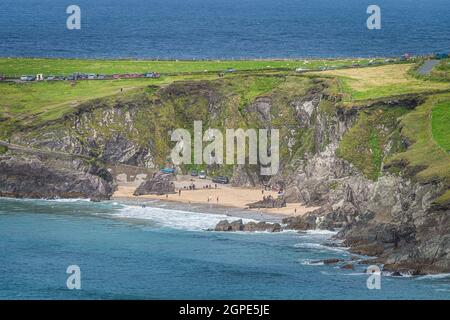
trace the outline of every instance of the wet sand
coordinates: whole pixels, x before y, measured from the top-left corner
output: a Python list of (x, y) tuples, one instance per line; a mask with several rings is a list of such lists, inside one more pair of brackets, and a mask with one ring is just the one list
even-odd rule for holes
[(242, 210), (246, 210), (279, 216), (300, 216), (318, 208), (314, 207), (306, 207), (300, 203), (288, 203), (286, 207), (282, 208), (264, 209), (248, 209), (248, 204), (262, 200), (264, 196), (270, 196), (277, 198), (277, 193), (272, 191), (264, 191), (264, 194), (261, 189), (253, 188), (232, 187), (228, 185), (218, 185), (216, 189), (213, 183), (211, 189), (204, 189), (203, 185), (209, 185), (210, 181), (199, 181), (197, 178), (194, 182), (196, 185), (196, 190), (186, 190), (182, 188), (193, 181), (181, 181), (176, 182), (176, 190), (181, 189), (181, 194), (158, 195), (152, 195), (134, 196), (133, 194), (136, 188), (136, 184), (120, 184), (112, 198), (114, 200), (123, 200), (136, 201), (155, 200), (181, 203), (194, 205), (196, 204), (207, 205), (211, 208), (228, 207)]

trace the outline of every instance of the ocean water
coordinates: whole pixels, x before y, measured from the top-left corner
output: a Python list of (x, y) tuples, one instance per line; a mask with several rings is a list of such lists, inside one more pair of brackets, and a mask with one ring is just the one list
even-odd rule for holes
[[(216, 222), (227, 217), (223, 212), (212, 214), (201, 208), (192, 211), (151, 203), (145, 208), (113, 202), (95, 203), (77, 200), (63, 201), (0, 199), (0, 299), (249, 299), (450, 299), (450, 275), (400, 278), (382, 275), (380, 290), (368, 290), (366, 284), (367, 278), (362, 265), (353, 270), (342, 270), (335, 266), (313, 263), (318, 259), (351, 257), (344, 249), (324, 246), (331, 233), (304, 233), (285, 232), (277, 234), (259, 233), (252, 234), (211, 232), (205, 230), (214, 226)], [(81, 290), (69, 290), (66, 286), (67, 277), (66, 270), (69, 265), (79, 265), (81, 272)]]
[[(162, 59), (239, 58), (335, 57), (346, 56), (395, 56), (405, 53), (422, 54), (450, 51), (450, 6), (448, 0), (380, 0), (374, 1), (350, 0), (139, 0), (79, 0), (73, 1), (49, 0), (0, 0), (0, 56), (103, 58), (158, 58)], [(80, 5), (82, 30), (70, 31), (66, 29), (66, 7), (72, 4)], [(381, 7), (382, 30), (367, 30), (367, 6), (377, 4)]]

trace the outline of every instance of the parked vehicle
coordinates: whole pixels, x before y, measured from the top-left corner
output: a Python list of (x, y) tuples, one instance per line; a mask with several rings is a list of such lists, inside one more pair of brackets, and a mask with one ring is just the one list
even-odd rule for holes
[(203, 169), (201, 172), (200, 170), (199, 176), (198, 174), (199, 179), (206, 179), (206, 173)]
[(236, 69), (232, 68), (227, 69), (225, 72), (228, 73), (232, 73), (236, 72)]
[(46, 80), (48, 81), (52, 81), (57, 79), (52, 75), (48, 75), (50, 76), (47, 76)]
[(111, 77), (113, 77), (113, 79), (120, 79), (121, 77), (121, 75), (119, 74), (115, 74)]
[(143, 77), (148, 78), (160, 78), (160, 74), (155, 72), (150, 72), (143, 75), (145, 76)]
[(42, 74), (37, 74), (36, 77), (36, 81), (43, 81), (44, 79), (44, 75)]
[(229, 182), (229, 178), (224, 176), (217, 176), (212, 179), (213, 183), (226, 184), (230, 183)]
[(97, 75), (95, 74), (88, 74), (87, 77), (88, 80), (95, 80), (97, 77)]
[(160, 170), (162, 173), (173, 174), (175, 173), (175, 169), (171, 168), (165, 168)]
[(97, 79), (102, 80), (104, 80), (106, 78), (105, 75), (100, 75), (102, 74), (98, 75)]
[(198, 171), (196, 170), (192, 170), (191, 172), (191, 176), (196, 177), (198, 176)]
[(3, 75), (0, 75), (0, 81), (4, 80), (7, 78)]
[(20, 77), (21, 82), (22, 81), (27, 81), (28, 77), (29, 76), (23, 75)]

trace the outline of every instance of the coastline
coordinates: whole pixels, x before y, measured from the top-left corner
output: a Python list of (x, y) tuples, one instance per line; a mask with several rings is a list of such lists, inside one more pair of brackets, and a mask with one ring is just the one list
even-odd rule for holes
[(270, 216), (280, 219), (295, 216), (301, 216), (318, 208), (316, 207), (307, 207), (299, 203), (288, 203), (286, 207), (282, 208), (249, 209), (248, 204), (262, 200), (263, 196), (271, 195), (276, 198), (277, 194), (273, 191), (263, 191), (258, 188), (251, 188), (235, 187), (224, 185), (217, 186), (217, 188), (207, 189), (200, 188), (195, 190), (186, 190), (182, 188), (183, 184), (177, 181), (176, 186), (176, 190), (182, 189), (180, 193), (161, 195), (148, 195), (134, 196), (133, 194), (136, 188), (135, 183), (119, 184), (110, 201), (119, 201), (143, 203), (147, 201), (159, 201), (163, 203), (172, 203), (180, 205), (199, 206), (203, 208), (223, 211), (238, 212), (245, 212), (253, 216)]

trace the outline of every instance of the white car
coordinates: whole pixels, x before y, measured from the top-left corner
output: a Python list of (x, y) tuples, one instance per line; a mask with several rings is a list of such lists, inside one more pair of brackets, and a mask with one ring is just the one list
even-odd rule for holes
[(199, 179), (206, 179), (206, 172), (202, 170), (202, 172), (201, 170), (198, 176)]

